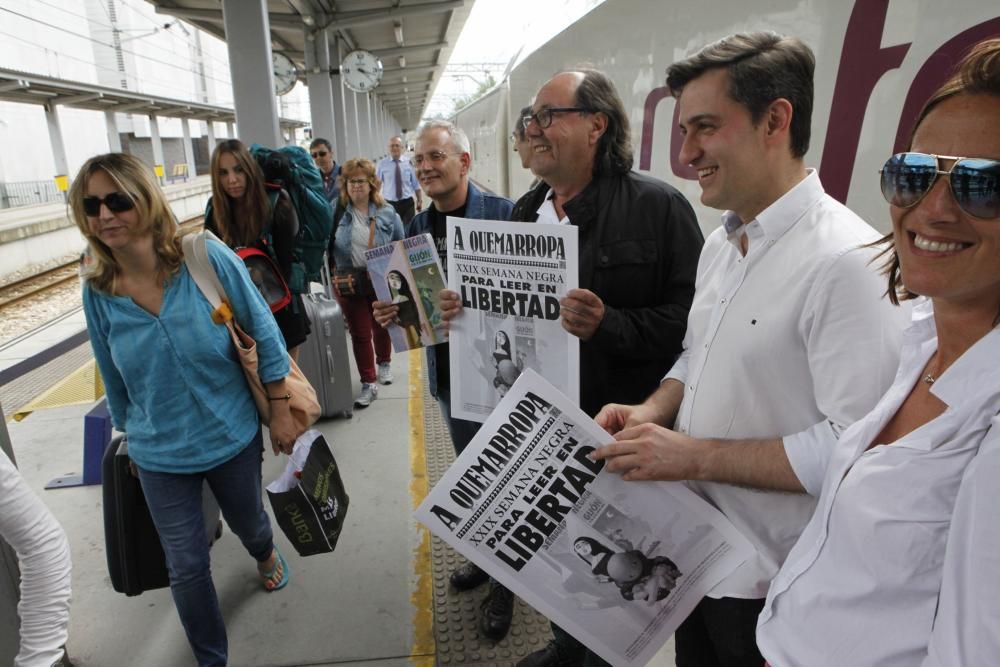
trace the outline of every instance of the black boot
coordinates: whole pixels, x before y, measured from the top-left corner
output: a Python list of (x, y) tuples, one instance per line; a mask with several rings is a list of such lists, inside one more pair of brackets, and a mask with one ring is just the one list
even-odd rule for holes
[(550, 640), (544, 648), (530, 654), (519, 661), (515, 667), (577, 667), (581, 664), (582, 656), (578, 655), (568, 655), (567, 651), (561, 649), (557, 640)]
[(483, 601), (480, 608), (479, 629), (482, 635), (494, 641), (501, 641), (508, 632), (512, 621), (514, 598), (513, 593), (495, 581), (491, 581), (489, 593)]
[(458, 568), (452, 572), (449, 578), (451, 583), (456, 589), (461, 591), (473, 589), (486, 582), (489, 578), (488, 574), (472, 562), (467, 562), (466, 564)]

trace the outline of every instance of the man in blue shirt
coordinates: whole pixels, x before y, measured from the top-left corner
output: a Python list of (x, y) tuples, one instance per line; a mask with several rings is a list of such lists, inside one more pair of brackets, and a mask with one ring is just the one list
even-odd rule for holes
[(422, 194), (421, 187), (413, 167), (408, 159), (403, 156), (403, 142), (401, 136), (395, 136), (390, 139), (389, 146), (390, 155), (379, 161), (376, 170), (376, 175), (382, 182), (382, 195), (393, 207), (400, 216), (406, 230), (414, 216), (414, 195), (416, 199), (416, 211), (423, 210)]
[[(408, 236), (431, 233), (443, 266), (447, 266), (446, 217), (494, 220), (508, 220), (513, 206), (513, 201), (480, 190), (468, 179), (471, 162), (469, 139), (463, 131), (448, 121), (430, 121), (420, 128), (413, 160), (419, 180), (431, 201), (429, 208), (416, 215), (407, 229)], [(426, 348), (430, 392), (437, 400), (447, 423), (457, 456), (461, 453), (478, 431), (480, 423), (454, 418), (451, 414), (449, 350), (446, 343)], [(496, 582), (491, 581), (491, 589), (481, 606), (479, 630), (485, 636), (497, 642), (507, 634), (512, 620), (514, 595)], [(488, 575), (470, 561), (452, 573), (449, 580), (458, 591), (474, 588), (488, 581)], [(384, 326), (394, 322), (399, 306), (383, 302), (375, 302), (374, 307), (375, 319)]]
[(335, 162), (332, 146), (326, 138), (315, 138), (310, 144), (310, 154), (321, 173), (325, 195), (332, 207), (336, 207), (340, 191), (338, 180), (340, 174), (341, 166)]

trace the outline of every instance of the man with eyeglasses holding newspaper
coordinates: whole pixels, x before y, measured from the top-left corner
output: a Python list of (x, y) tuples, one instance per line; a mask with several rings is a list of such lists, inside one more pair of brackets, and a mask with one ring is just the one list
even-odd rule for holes
[[(471, 160), (469, 139), (461, 129), (447, 121), (429, 121), (420, 128), (412, 161), (421, 185), (431, 201), (431, 205), (412, 219), (407, 236), (430, 233), (435, 243), (443, 267), (447, 267), (446, 219), (450, 216), (474, 219), (507, 220), (513, 204), (510, 200), (482, 191), (471, 182), (469, 176)], [(426, 348), (430, 392), (437, 400), (449, 429), (456, 455), (462, 452), (478, 431), (479, 423), (452, 417), (451, 412), (449, 346), (445, 343)], [(491, 590), (482, 603), (479, 630), (485, 636), (498, 642), (507, 634), (512, 620), (514, 595), (496, 582), (491, 582)], [(450, 582), (457, 590), (469, 590), (489, 581), (488, 575), (473, 563), (468, 562), (450, 574)], [(384, 327), (393, 322), (399, 311), (399, 305), (378, 301), (373, 304), (374, 318)]]
[[(593, 417), (606, 402), (638, 399), (653, 391), (680, 351), (695, 285), (695, 274), (703, 237), (690, 204), (675, 188), (657, 179), (634, 172), (629, 121), (622, 102), (610, 78), (597, 70), (575, 69), (558, 74), (541, 87), (531, 108), (522, 116), (531, 170), (542, 182), (519, 200), (510, 218), (515, 221), (575, 225), (579, 232), (579, 289), (570, 289), (560, 303), (562, 328), (580, 339), (580, 396), (582, 409)], [(591, 667), (606, 663), (553, 624), (554, 640), (517, 664), (528, 667), (556, 665)], [(461, 308), (456, 294), (450, 296), (444, 317), (455, 317)]]

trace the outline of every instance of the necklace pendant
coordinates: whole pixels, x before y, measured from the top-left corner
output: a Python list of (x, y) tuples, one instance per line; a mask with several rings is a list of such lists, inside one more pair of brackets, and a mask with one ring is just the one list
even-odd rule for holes
[(931, 385), (936, 381), (936, 378), (931, 374), (929, 373), (924, 376), (923, 380), (926, 384)]

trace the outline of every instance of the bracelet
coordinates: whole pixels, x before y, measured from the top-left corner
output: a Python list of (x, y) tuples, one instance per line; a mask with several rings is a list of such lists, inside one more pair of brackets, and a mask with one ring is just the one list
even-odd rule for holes
[(291, 396), (290, 392), (282, 396), (272, 396), (268, 395), (267, 397), (269, 401), (280, 401), (284, 400), (286, 401), (290, 400), (292, 396)]

